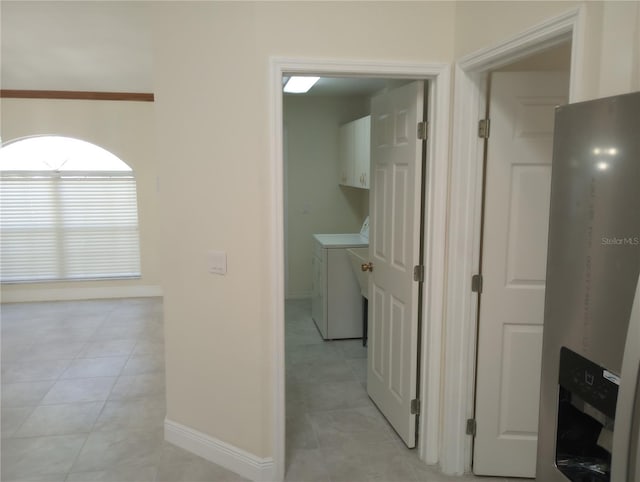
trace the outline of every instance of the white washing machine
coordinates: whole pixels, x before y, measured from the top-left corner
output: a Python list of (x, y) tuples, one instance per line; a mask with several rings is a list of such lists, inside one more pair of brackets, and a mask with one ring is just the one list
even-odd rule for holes
[(356, 277), (351, 267), (346, 250), (355, 247), (368, 247), (369, 241), (369, 221), (367, 216), (359, 233), (337, 234), (317, 234), (313, 235), (314, 247), (314, 254), (312, 262), (313, 275), (312, 290), (312, 317), (323, 338), (328, 339), (363, 338), (363, 312), (361, 291)]

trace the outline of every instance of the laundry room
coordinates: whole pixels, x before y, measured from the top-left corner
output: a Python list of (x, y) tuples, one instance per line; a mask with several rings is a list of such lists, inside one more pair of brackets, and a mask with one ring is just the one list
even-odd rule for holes
[(312, 277), (310, 272), (313, 246), (312, 239), (315, 233), (357, 233), (368, 212), (368, 189), (349, 187), (340, 184), (339, 141), (340, 126), (368, 115), (370, 97), (357, 85), (361, 80), (322, 78), (308, 93), (290, 94), (285, 93), (283, 104), (285, 136), (285, 194), (286, 292), (287, 299), (310, 299), (312, 292)]
[(321, 77), (307, 93), (283, 93), (284, 142), (284, 192), (285, 286), (286, 438), (287, 452), (294, 472), (298, 456), (309, 456), (309, 450), (325, 450), (340, 446), (344, 441), (377, 440), (411, 465), (417, 459), (411, 451), (400, 451), (399, 438), (367, 394), (367, 330), (366, 315), (367, 273), (361, 270), (361, 264), (366, 264), (368, 252), (370, 138), (372, 98), (378, 93), (407, 83), (401, 80)]

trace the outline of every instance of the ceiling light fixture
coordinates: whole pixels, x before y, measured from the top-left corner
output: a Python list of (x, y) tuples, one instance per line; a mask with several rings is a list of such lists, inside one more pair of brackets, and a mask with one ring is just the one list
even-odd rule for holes
[(304, 93), (308, 92), (311, 88), (319, 79), (319, 77), (300, 77), (292, 76), (284, 86), (284, 92), (291, 93)]

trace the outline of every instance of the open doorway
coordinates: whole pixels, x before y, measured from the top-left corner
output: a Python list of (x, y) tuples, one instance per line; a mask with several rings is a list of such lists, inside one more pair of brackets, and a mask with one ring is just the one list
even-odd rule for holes
[[(428, 174), (426, 218), (424, 238), (430, 241), (425, 244), (425, 281), (435, 274), (442, 277), (440, 258), (432, 256), (434, 251), (440, 251), (444, 245), (444, 226), (446, 203), (446, 185), (447, 167), (433, 162), (436, 157), (447, 159), (446, 124), (448, 126), (449, 70), (446, 65), (395, 65), (383, 64), (371, 65), (334, 62), (317, 62), (282, 60), (274, 60), (272, 64), (273, 69), (274, 109), (274, 139), (276, 143), (273, 150), (274, 184), (275, 225), (279, 227), (275, 234), (274, 271), (277, 275), (274, 279), (275, 318), (277, 322), (274, 340), (276, 357), (275, 372), (277, 386), (275, 404), (275, 469), (277, 478), (284, 477), (285, 439), (285, 350), (284, 331), (285, 320), (284, 225), (284, 153), (282, 149), (282, 141), (284, 136), (283, 113), (282, 77), (294, 73), (309, 75), (317, 71), (322, 76), (371, 77), (410, 79), (429, 79), (429, 96), (433, 101), (428, 110), (433, 122), (428, 130), (431, 135), (427, 150), (426, 162)], [(426, 306), (426, 299), (435, 299), (435, 303), (430, 303), (427, 310), (423, 310), (423, 318), (436, 320), (421, 334), (423, 348), (420, 360), (421, 376), (420, 397), (423, 409), (418, 430), (419, 445), (419, 458), (428, 463), (437, 463), (437, 452), (439, 400), (439, 374), (441, 315), (433, 316), (442, 306), (442, 293), (437, 293), (441, 285), (429, 285), (429, 290), (422, 302)]]
[[(354, 250), (359, 249), (365, 263), (369, 257), (368, 219), (370, 215), (379, 240), (376, 251), (388, 258), (395, 242), (395, 264), (410, 268), (419, 263), (420, 248), (404, 240), (420, 240), (422, 147), (424, 142), (417, 137), (415, 120), (423, 121), (425, 82), (406, 79), (340, 78), (322, 77), (310, 91), (304, 94), (285, 94), (283, 99), (285, 179), (285, 255), (287, 299), (285, 303), (286, 417), (286, 441), (289, 471), (295, 473), (300, 455), (317, 457), (320, 466), (334, 471), (336, 463), (328, 463), (334, 451), (359, 450), (364, 442), (399, 462), (385, 467), (385, 474), (392, 479), (404, 478), (418, 460), (415, 454), (400, 450), (402, 439), (410, 448), (416, 444), (415, 412), (411, 434), (399, 438), (395, 431), (403, 435), (402, 410), (386, 404), (385, 395), (367, 385), (368, 350), (364, 343), (367, 326), (369, 280), (361, 275), (360, 265), (349, 262)], [(398, 352), (396, 357), (386, 356), (390, 371), (398, 370), (404, 350), (414, 379), (397, 380), (391, 376), (395, 391), (390, 398), (401, 398), (401, 384), (412, 399), (417, 399), (418, 330), (374, 333), (372, 354), (383, 344)], [(407, 118), (410, 109), (399, 109), (403, 124), (395, 122), (393, 115), (380, 114), (380, 108), (393, 101), (393, 92), (411, 91), (415, 95), (414, 120)], [(387, 150), (413, 144), (414, 154), (394, 166)], [(418, 321), (418, 296), (411, 299), (416, 308), (406, 314), (405, 326)], [(402, 313), (403, 292), (394, 297), (396, 308), (391, 314)], [(401, 200), (392, 208), (395, 185), (403, 182), (408, 184), (396, 194)], [(390, 127), (394, 140), (376, 141), (377, 129), (387, 136)], [(406, 340), (405, 346), (386, 340), (392, 336)], [(383, 149), (387, 157), (376, 164), (376, 154)], [(405, 288), (409, 293), (418, 291), (418, 282)], [(389, 221), (389, 212), (397, 218), (393, 229)], [(369, 155), (373, 149), (373, 174)], [(375, 205), (370, 213), (370, 193)], [(371, 190), (369, 180), (373, 177), (375, 182)], [(375, 293), (384, 291), (379, 283)], [(408, 224), (407, 217), (419, 222)], [(376, 261), (376, 270), (384, 267)], [(395, 180), (385, 184), (387, 178)]]

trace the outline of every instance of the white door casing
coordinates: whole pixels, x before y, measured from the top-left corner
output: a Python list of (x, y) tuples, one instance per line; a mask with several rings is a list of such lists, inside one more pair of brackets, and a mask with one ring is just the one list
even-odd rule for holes
[(444, 285), (440, 281), (445, 278), (445, 260), (443, 255), (446, 245), (446, 213), (448, 200), (450, 100), (451, 82), (451, 65), (444, 63), (366, 62), (353, 60), (286, 58), (273, 57), (270, 61), (271, 119), (270, 126), (271, 140), (270, 165), (267, 183), (270, 194), (269, 238), (271, 247), (268, 262), (271, 282), (269, 296), (273, 303), (269, 312), (274, 322), (269, 334), (275, 359), (269, 377), (274, 383), (272, 402), (272, 428), (273, 466), (262, 470), (264, 480), (283, 480), (285, 469), (285, 379), (284, 356), (284, 300), (285, 296), (283, 194), (283, 111), (282, 76), (295, 74), (362, 77), (381, 77), (397, 79), (429, 79), (429, 139), (427, 146), (427, 164), (426, 207), (424, 228), (425, 248), (425, 279), (422, 306), (425, 322), (421, 335), (422, 350), (421, 355), (421, 410), (418, 453), (421, 460), (429, 464), (437, 464), (443, 452), (448, 452), (458, 447), (451, 446), (445, 451), (440, 451), (441, 427), (440, 423), (442, 384), (442, 342), (444, 303)]
[(546, 260), (554, 112), (554, 106), (568, 102), (568, 74), (557, 72), (504, 72), (492, 74), (489, 108), (491, 130), (487, 153), (482, 267), (483, 281), (479, 315), (476, 408), (475, 416), (477, 425), (474, 447), (473, 471), (480, 475), (535, 477)]
[(418, 283), (413, 280), (413, 269), (419, 262), (422, 141), (417, 139), (417, 123), (423, 119), (424, 82), (417, 81), (372, 98), (371, 170), (370, 209), (371, 215), (369, 257), (374, 269), (369, 279), (369, 325), (367, 391), (372, 399), (409, 448), (416, 445), (416, 415), (411, 413), (411, 401), (416, 398), (418, 342)]

